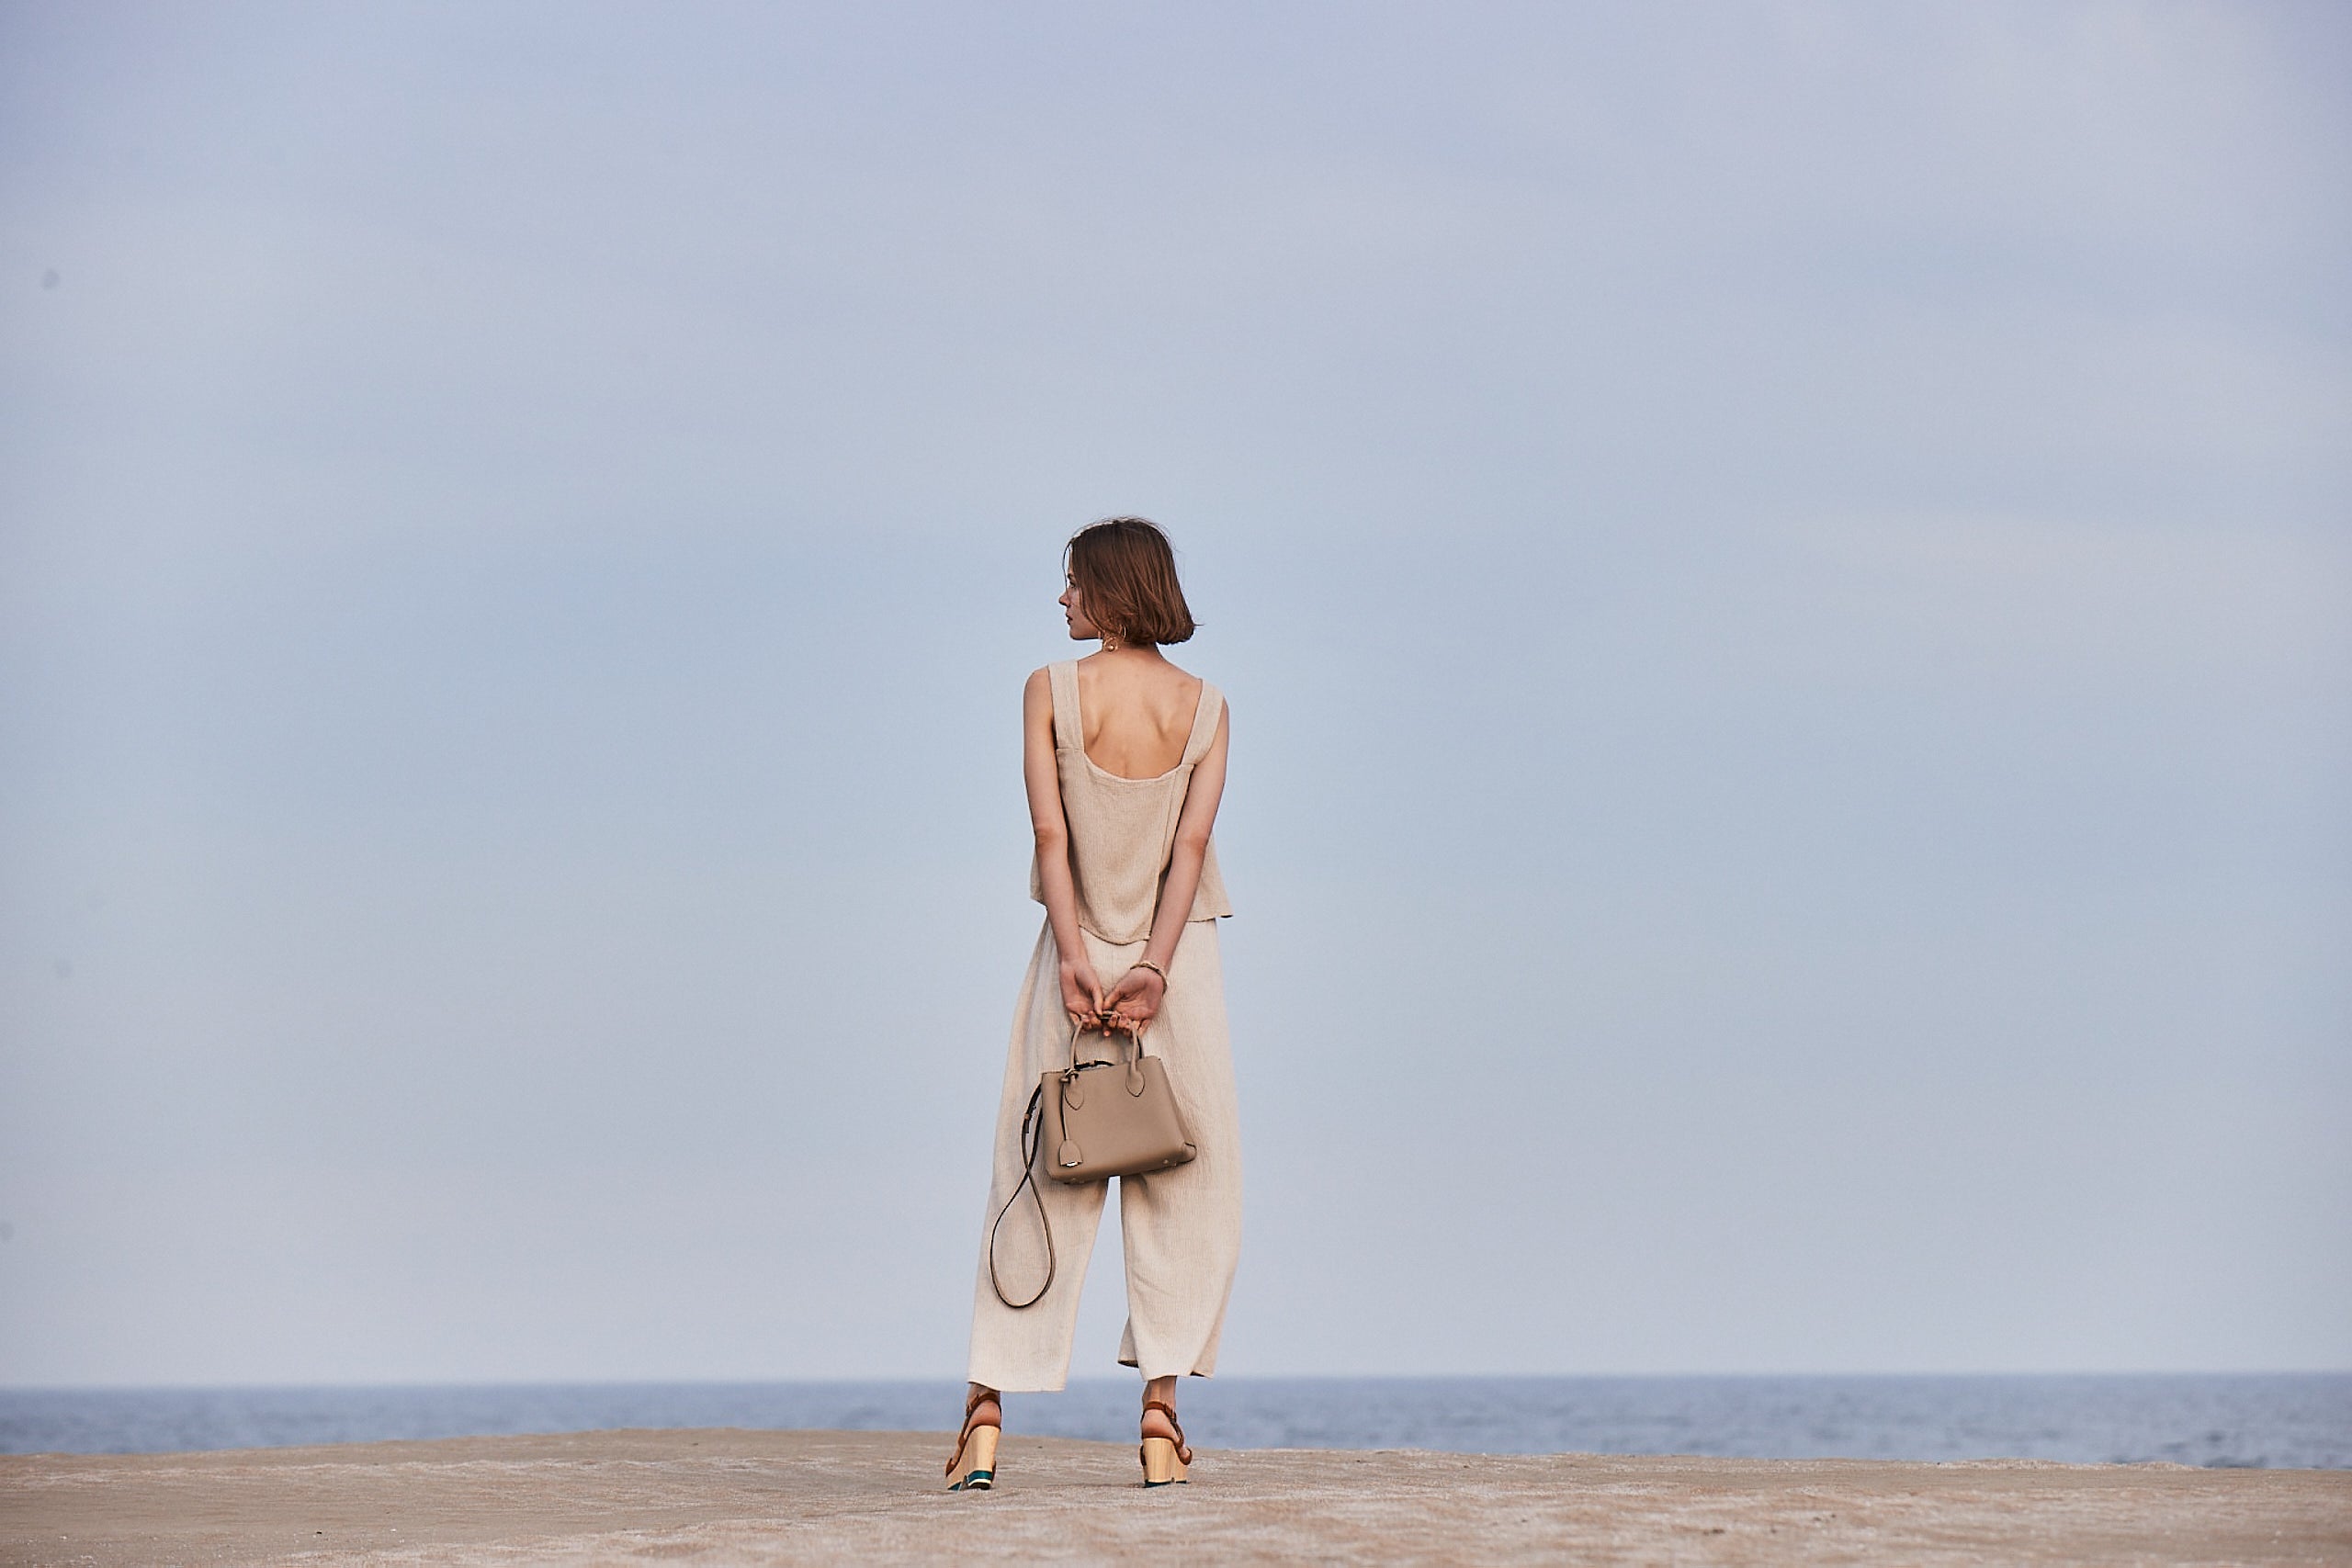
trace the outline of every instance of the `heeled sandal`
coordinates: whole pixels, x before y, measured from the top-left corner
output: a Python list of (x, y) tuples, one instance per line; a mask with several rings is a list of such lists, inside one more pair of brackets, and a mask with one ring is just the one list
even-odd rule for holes
[[(964, 1424), (958, 1438), (956, 1449), (944, 1473), (954, 1481), (947, 1490), (992, 1490), (998, 1445), (1001, 1428), (1001, 1406), (998, 1393), (977, 1391), (968, 1396)], [(984, 1406), (995, 1406), (994, 1419), (984, 1419), (978, 1415)]]
[(1147, 1435), (1141, 1438), (1139, 1453), (1146, 1488), (1176, 1483), (1188, 1483), (1188, 1467), (1193, 1456), (1186, 1443), (1174, 1408), (1164, 1402), (1150, 1399), (1144, 1404), (1144, 1412), (1159, 1411), (1165, 1416), (1174, 1438)]

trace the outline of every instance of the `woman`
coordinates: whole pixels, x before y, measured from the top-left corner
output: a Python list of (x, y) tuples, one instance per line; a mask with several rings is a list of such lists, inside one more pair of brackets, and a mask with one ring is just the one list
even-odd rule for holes
[(958, 1490), (992, 1485), (1002, 1391), (1058, 1391), (1065, 1383), (1080, 1292), (1107, 1184), (1030, 1180), (1038, 1203), (1012, 1208), (1024, 1181), (1022, 1120), (1042, 1073), (1069, 1065), (1075, 1030), (1082, 1059), (1102, 1059), (1111, 1043), (1102, 1030), (1135, 1030), (1163, 1066), (1198, 1155), (1189, 1164), (1118, 1180), (1129, 1314), (1118, 1359), (1145, 1378), (1141, 1431), (1146, 1485), (1182, 1480), (1192, 1456), (1175, 1416), (1176, 1379), (1212, 1373), (1239, 1242), (1239, 1173), (1237, 1115), (1216, 920), (1229, 912), (1210, 838), (1226, 775), (1229, 728), (1220, 693), (1166, 660), (1161, 646), (1186, 640), (1194, 629), (1166, 536), (1146, 519), (1118, 516), (1082, 528), (1069, 543), (1063, 605), (1071, 639), (1101, 638), (1101, 652), (1033, 672), (1024, 692), (1024, 774), (1036, 845), (1030, 888), (1047, 914), (1018, 1000), (997, 1127), (988, 1243), (977, 1284), (966, 1420), (946, 1472)]

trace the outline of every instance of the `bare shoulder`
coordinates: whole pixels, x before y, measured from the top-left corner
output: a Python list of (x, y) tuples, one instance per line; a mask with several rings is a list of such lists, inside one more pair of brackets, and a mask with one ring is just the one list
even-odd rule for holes
[(1172, 662), (1163, 660), (1163, 667), (1159, 672), (1159, 681), (1164, 690), (1173, 693), (1182, 693), (1194, 698), (1210, 684), (1204, 678)]
[(1196, 698), (1212, 692), (1216, 694), (1217, 709), (1220, 716), (1230, 710), (1231, 705), (1229, 696), (1224, 689), (1202, 676), (1194, 676), (1183, 671), (1187, 688)]

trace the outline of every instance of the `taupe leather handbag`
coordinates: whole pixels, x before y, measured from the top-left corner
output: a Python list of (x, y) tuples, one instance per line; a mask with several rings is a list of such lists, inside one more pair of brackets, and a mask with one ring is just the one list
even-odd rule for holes
[(1141, 1031), (1129, 1031), (1127, 1049), (1118, 1060), (1080, 1064), (1076, 1048), (1080, 1031), (1073, 1031), (1069, 1068), (1042, 1075), (1036, 1097), (1042, 1113), (1040, 1146), (1047, 1152), (1047, 1175), (1064, 1183), (1083, 1183), (1169, 1168), (1193, 1160), (1197, 1153), (1168, 1082), (1163, 1063), (1145, 1051)]
[[(1067, 1184), (1081, 1184), (1167, 1169), (1193, 1160), (1198, 1154), (1168, 1081), (1163, 1062), (1145, 1052), (1141, 1030), (1128, 1030), (1128, 1050), (1114, 1060), (1079, 1062), (1077, 1045), (1085, 1026), (1072, 1028), (1069, 1066), (1043, 1074), (1022, 1122), (1024, 1177), (990, 1227), (989, 1263), (992, 1287), (1006, 1305), (1018, 1309), (1035, 1304), (1050, 1287), (1056, 1266), (1050, 1227), (1035, 1179), (1040, 1152), (1046, 1154), (1046, 1175)], [(1001, 1289), (995, 1258), (997, 1229), (1023, 1190), (1030, 1190), (1046, 1242), (1046, 1280), (1028, 1300), (1015, 1302)]]

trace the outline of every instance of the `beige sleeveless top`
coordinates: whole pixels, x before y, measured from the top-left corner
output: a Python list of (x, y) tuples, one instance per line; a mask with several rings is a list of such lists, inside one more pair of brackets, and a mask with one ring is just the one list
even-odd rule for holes
[[(1204, 680), (1188, 741), (1177, 767), (1152, 779), (1126, 779), (1094, 765), (1085, 753), (1075, 660), (1049, 665), (1057, 767), (1080, 925), (1106, 942), (1124, 944), (1148, 939), (1193, 770), (1215, 739), (1222, 710), (1222, 694)], [(1231, 915), (1211, 840), (1188, 920), (1209, 919)], [(1043, 903), (1042, 882), (1033, 855), (1029, 894)]]

